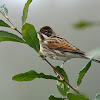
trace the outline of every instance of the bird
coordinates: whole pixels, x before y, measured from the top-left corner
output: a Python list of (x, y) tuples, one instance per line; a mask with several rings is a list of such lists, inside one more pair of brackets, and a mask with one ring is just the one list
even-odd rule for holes
[[(43, 26), (43, 27), (39, 29), (41, 30), (37, 32), (40, 44), (40, 52), (45, 56), (43, 57), (48, 57), (52, 59), (58, 60), (62, 60), (63, 62), (61, 65), (62, 68), (64, 64), (64, 63), (69, 60), (73, 58), (81, 58), (90, 59), (90, 57), (86, 55), (86, 53), (77, 48), (68, 42), (67, 40), (60, 36), (56, 34), (50, 26)], [(99, 63), (100, 63), (100, 61), (95, 59), (93, 59), (91, 60)]]

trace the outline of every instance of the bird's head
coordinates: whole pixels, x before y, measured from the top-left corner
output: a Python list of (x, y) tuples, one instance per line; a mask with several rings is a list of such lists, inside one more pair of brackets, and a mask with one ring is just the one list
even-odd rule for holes
[(39, 39), (42, 40), (50, 38), (51, 36), (55, 34), (52, 29), (52, 28), (49, 27), (49, 26), (45, 26), (41, 28), (39, 32), (37, 32), (39, 36)]

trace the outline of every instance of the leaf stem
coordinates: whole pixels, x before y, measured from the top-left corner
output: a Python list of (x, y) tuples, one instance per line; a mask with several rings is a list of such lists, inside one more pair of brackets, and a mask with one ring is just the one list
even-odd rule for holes
[(9, 19), (7, 16), (5, 16), (0, 10), (0, 12), (6, 19), (12, 26), (11, 28), (15, 30), (22, 35), (22, 34), (13, 24)]

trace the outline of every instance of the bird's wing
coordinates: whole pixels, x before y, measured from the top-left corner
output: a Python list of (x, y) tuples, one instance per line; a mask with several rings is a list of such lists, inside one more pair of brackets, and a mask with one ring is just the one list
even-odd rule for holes
[(59, 38), (59, 39), (52, 38), (50, 39), (45, 40), (48, 42), (47, 45), (48, 48), (51, 49), (58, 50), (62, 52), (67, 52), (74, 53), (78, 54), (85, 55), (84, 52), (83, 52), (68, 42), (64, 39), (62, 38), (63, 39)]

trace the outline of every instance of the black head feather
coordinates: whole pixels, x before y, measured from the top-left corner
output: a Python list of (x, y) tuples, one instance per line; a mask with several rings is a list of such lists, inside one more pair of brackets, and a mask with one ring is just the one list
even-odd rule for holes
[(52, 29), (52, 28), (49, 27), (49, 26), (45, 26), (41, 28), (40, 31), (42, 33), (49, 37), (54, 33)]

